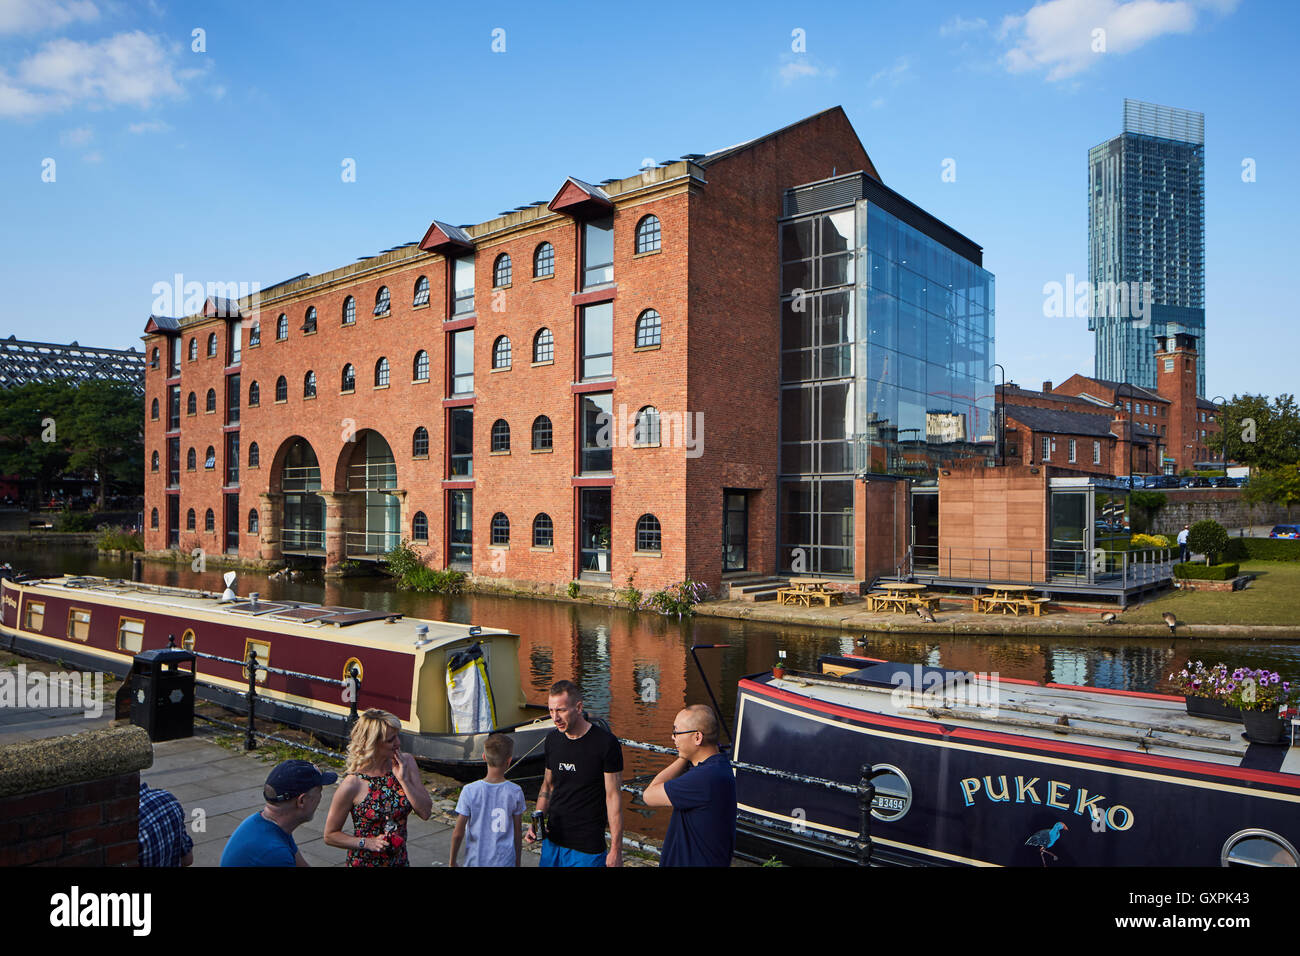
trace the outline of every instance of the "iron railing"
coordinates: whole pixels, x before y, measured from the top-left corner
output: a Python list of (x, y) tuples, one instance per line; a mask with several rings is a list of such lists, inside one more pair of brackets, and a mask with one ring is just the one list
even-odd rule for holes
[(1097, 548), (1090, 551), (1072, 548), (1028, 549), (989, 548), (959, 548), (917, 545), (909, 549), (905, 560), (908, 574), (982, 583), (1061, 584), (1094, 586), (1106, 589), (1128, 589), (1172, 580), (1174, 559), (1171, 549), (1155, 549), (1115, 551)]
[(401, 543), (401, 533), (394, 531), (357, 531), (355, 532), (345, 532), (345, 556), (350, 557), (384, 555), (396, 548)]

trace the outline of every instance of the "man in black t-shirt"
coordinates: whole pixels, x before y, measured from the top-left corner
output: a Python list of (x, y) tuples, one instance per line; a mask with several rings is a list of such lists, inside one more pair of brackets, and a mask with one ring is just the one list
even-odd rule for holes
[[(583, 715), (581, 693), (575, 684), (564, 679), (550, 687), (548, 707), (557, 729), (548, 735), (545, 742), (545, 776), (535, 807), (546, 814), (546, 831), (540, 866), (622, 866), (622, 817), (621, 796), (622, 754), (617, 739), (609, 732), (591, 723)], [(538, 836), (530, 824), (525, 839), (532, 844)], [(606, 853), (605, 830), (607, 822), (612, 844)]]

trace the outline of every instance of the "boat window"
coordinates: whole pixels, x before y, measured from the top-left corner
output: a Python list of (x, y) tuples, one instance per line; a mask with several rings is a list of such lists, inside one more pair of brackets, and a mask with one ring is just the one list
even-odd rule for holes
[(44, 602), (31, 602), (29, 601), (26, 606), (26, 612), (25, 629), (33, 631), (41, 631), (43, 627), (43, 620), (45, 608)]
[[(271, 646), (269, 642), (246, 639), (243, 661), (247, 662), (250, 648), (256, 651), (258, 665), (256, 679), (256, 683), (265, 683), (267, 674), (263, 667), (270, 665), (270, 654)], [(243, 680), (248, 681), (248, 670), (246, 666), (241, 669)]]
[[(352, 657), (346, 661), (343, 668), (342, 679), (346, 682), (351, 676), (351, 670), (354, 666), (357, 671), (357, 678), (364, 684), (364, 667), (358, 658)], [(351, 700), (345, 698), (344, 703), (351, 703)]]
[(195, 632), (191, 629), (186, 629), (182, 636), (181, 647), (185, 650), (194, 651), (196, 644)]
[(69, 610), (67, 638), (82, 641), (88, 640), (91, 615), (91, 610), (73, 607)]
[(144, 629), (144, 620), (122, 617), (119, 619), (117, 647), (120, 650), (136, 653), (141, 652)]
[(1221, 856), (1221, 866), (1282, 867), (1295, 867), (1300, 865), (1300, 854), (1291, 843), (1274, 832), (1262, 829), (1249, 829), (1235, 833), (1225, 842)]

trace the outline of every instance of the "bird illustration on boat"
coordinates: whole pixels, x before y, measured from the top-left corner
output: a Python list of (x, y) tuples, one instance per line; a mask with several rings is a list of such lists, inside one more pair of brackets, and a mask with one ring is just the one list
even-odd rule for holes
[(1055, 860), (1059, 859), (1056, 854), (1051, 853), (1050, 849), (1058, 840), (1062, 831), (1069, 829), (1067, 825), (1061, 822), (1057, 822), (1051, 828), (1038, 831), (1032, 834), (1024, 843), (1028, 846), (1036, 847), (1040, 853), (1040, 858), (1044, 867), (1046, 866), (1046, 856), (1050, 856)]

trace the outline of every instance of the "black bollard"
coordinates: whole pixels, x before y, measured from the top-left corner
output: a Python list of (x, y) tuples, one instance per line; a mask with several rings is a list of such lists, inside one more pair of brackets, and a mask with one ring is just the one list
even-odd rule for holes
[(248, 653), (247, 667), (248, 677), (248, 690), (247, 701), (248, 707), (245, 746), (246, 751), (256, 749), (257, 745), (254, 734), (255, 724), (256, 676), (257, 655), (254, 647), (250, 645)]

